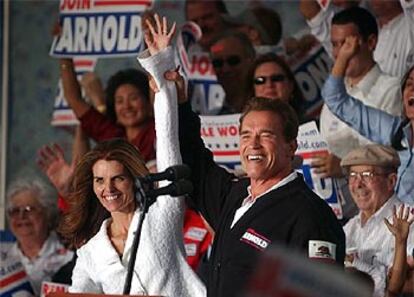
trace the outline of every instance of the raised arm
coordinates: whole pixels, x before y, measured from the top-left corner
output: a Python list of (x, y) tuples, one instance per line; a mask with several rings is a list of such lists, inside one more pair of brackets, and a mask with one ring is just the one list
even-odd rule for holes
[(80, 86), (75, 73), (74, 64), (72, 59), (60, 59), (60, 72), (65, 99), (75, 114), (77, 118), (81, 117), (87, 112), (90, 107), (90, 105), (85, 102), (82, 98)]
[(398, 296), (402, 291), (406, 277), (408, 265), (407, 264), (407, 241), (411, 225), (414, 221), (414, 217), (409, 218), (410, 216), (410, 207), (406, 207), (402, 204), (398, 211), (394, 205), (392, 224), (389, 220), (385, 219), (383, 220), (389, 230), (393, 234), (395, 241), (395, 245), (394, 258), (391, 272), (388, 281), (388, 285), (386, 289), (386, 297)]
[(344, 82), (345, 71), (350, 60), (357, 51), (360, 42), (356, 36), (349, 36), (338, 52), (337, 58), (332, 69), (331, 74), (326, 81), (322, 90), (322, 96), (326, 104), (335, 115), (359, 133), (372, 141), (386, 145), (390, 145), (392, 137), (398, 129), (401, 123), (401, 119), (378, 109), (364, 105), (361, 101), (354, 98), (347, 93)]

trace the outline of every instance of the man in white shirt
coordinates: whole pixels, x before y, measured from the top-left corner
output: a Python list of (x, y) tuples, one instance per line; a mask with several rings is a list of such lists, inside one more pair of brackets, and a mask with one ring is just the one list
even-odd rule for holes
[[(347, 92), (367, 105), (378, 108), (394, 115), (400, 115), (402, 110), (401, 97), (399, 90), (399, 79), (385, 75), (374, 60), (373, 55), (377, 43), (378, 29), (375, 18), (365, 9), (355, 6), (337, 13), (332, 19), (331, 40), (334, 60), (336, 59), (339, 50), (348, 36), (357, 36), (359, 40), (359, 47), (356, 53), (352, 58), (346, 70), (345, 84)], [(320, 116), (320, 128), (321, 134), (327, 141), (331, 154), (316, 157), (312, 164), (316, 173), (324, 177), (331, 177), (336, 178), (335, 183), (339, 192), (347, 202), (344, 208), (345, 216), (349, 218), (354, 214), (353, 209), (348, 207), (351, 203), (346, 182), (339, 164), (341, 159), (353, 149), (370, 142), (331, 113), (325, 104)]]
[[(414, 1), (408, 0), (369, 0), (369, 6), (377, 19), (379, 27), (377, 46), (374, 52), (374, 58), (383, 72), (389, 75), (401, 77), (409, 68), (414, 62)], [(332, 47), (329, 41), (331, 28), (331, 20), (339, 5), (332, 5), (322, 8), (319, 3), (323, 1), (301, 0), (300, 9), (304, 17), (305, 17), (313, 35), (323, 44), (328, 53), (332, 53)], [(349, 6), (358, 4), (358, 1), (340, 1), (341, 8), (349, 8)], [(332, 0), (333, 4), (337, 4), (338, 1)], [(365, 3), (365, 1), (360, 2)]]
[[(392, 220), (394, 207), (399, 208), (402, 203), (395, 194), (394, 189), (397, 178), (397, 169), (400, 164), (400, 160), (396, 151), (390, 147), (379, 145), (368, 145), (351, 151), (340, 163), (348, 173), (349, 187), (352, 196), (359, 210), (359, 214), (352, 218), (344, 227), (346, 238), (347, 259), (353, 267), (368, 273), (373, 277), (375, 284), (375, 291), (374, 296), (384, 296), (384, 291), (386, 287), (386, 281), (388, 270), (393, 262), (395, 241), (393, 235), (387, 228), (384, 219)], [(409, 234), (407, 249), (409, 256), (414, 246), (414, 225), (412, 225)]]

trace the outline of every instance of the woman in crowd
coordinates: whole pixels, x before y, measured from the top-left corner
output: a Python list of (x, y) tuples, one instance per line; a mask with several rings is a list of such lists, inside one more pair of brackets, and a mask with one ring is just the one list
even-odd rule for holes
[[(10, 186), (6, 195), (7, 203), (7, 215), (10, 228), (17, 240), (9, 252), (8, 257), (16, 257), (22, 262), (36, 295), (40, 297), (40, 290), (42, 281), (50, 281), (63, 266), (71, 261), (73, 257), (73, 252), (65, 248), (59, 240), (54, 230), (58, 213), (56, 205), (55, 196), (46, 184), (39, 180), (32, 179), (30, 180), (17, 180)], [(66, 282), (70, 283), (70, 275), (66, 275)]]
[(404, 113), (402, 117), (394, 116), (380, 110), (365, 105), (360, 101), (347, 94), (344, 84), (344, 78), (345, 70), (350, 60), (358, 48), (358, 41), (356, 37), (352, 36), (347, 38), (340, 50), (330, 75), (325, 83), (322, 94), (325, 101), (330, 110), (339, 118), (364, 136), (372, 141), (385, 145), (389, 145), (398, 151), (401, 162), (401, 166), (398, 169), (398, 179), (396, 188), (396, 192), (400, 200), (410, 204), (414, 204), (414, 90), (414, 66), (410, 68), (402, 80), (401, 85)]
[[(96, 141), (101, 141), (117, 137), (125, 138), (139, 149), (146, 162), (155, 160), (155, 154), (154, 145), (155, 135), (154, 124), (150, 99), (148, 78), (146, 74), (140, 71), (134, 69), (130, 69), (119, 71), (109, 79), (105, 92), (105, 103), (97, 106), (98, 110), (91, 106), (82, 99), (80, 87), (74, 69), (73, 61), (70, 59), (60, 59), (61, 76), (65, 98), (78, 119), (80, 120), (83, 131), (90, 137)], [(104, 102), (103, 98), (93, 101), (99, 101)], [(105, 110), (105, 114), (98, 112)], [(95, 95), (99, 96), (99, 92)]]
[[(144, 161), (137, 149), (126, 140), (116, 139), (98, 143), (94, 149), (84, 155), (76, 167), (72, 186), (73, 192), (67, 199), (69, 206), (60, 226), (60, 231), (77, 249), (78, 258), (73, 274), (70, 292), (80, 292), (114, 294), (122, 294), (132, 247), (133, 235), (142, 212), (142, 206), (135, 198), (136, 187), (134, 182), (135, 178), (149, 174)], [(168, 296), (205, 296), (205, 288), (185, 260), (182, 234), (183, 198), (171, 198), (163, 195), (151, 206), (144, 222), (131, 285), (131, 294), (161, 295)], [(168, 110), (164, 105), (172, 103), (165, 100), (157, 100), (157, 95), (155, 101), (157, 136), (157, 168), (162, 171), (167, 167), (181, 162), (176, 138), (178, 128), (169, 124), (177, 122), (172, 118), (178, 115), (163, 112)], [(166, 21), (161, 22), (156, 15), (157, 30), (151, 27), (151, 37), (146, 39), (151, 56), (144, 58), (143, 63), (149, 63), (149, 68), (158, 51), (164, 50), (170, 43), (175, 27), (168, 31)], [(168, 92), (176, 101), (176, 92), (174, 83), (164, 84), (156, 83), (161, 92)], [(174, 68), (174, 59), (171, 58), (167, 69)]]
[(304, 107), (304, 98), (302, 93), (292, 71), (283, 58), (273, 53), (267, 53), (256, 58), (248, 74), (248, 84), (247, 82), (249, 98), (256, 96), (272, 99), (279, 99), (289, 103), (294, 109), (299, 117), (300, 122), (305, 122)]

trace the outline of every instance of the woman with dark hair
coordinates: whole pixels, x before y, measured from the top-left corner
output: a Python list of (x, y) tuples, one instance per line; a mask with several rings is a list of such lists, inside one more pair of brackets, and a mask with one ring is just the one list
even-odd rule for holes
[(305, 117), (303, 104), (304, 102), (304, 97), (295, 78), (293, 73), (288, 65), (283, 58), (273, 53), (267, 53), (256, 58), (249, 72), (247, 84), (249, 97), (262, 97), (272, 99), (279, 99), (289, 103), (295, 110), (299, 118), (300, 122), (304, 122), (306, 117)]
[[(77, 249), (78, 258), (73, 273), (70, 292), (89, 293), (122, 294), (127, 272), (127, 267), (131, 257), (134, 235), (139, 219), (143, 214), (142, 204), (135, 198), (136, 189), (135, 179), (149, 174), (142, 156), (135, 146), (123, 139), (114, 139), (98, 143), (96, 147), (82, 157), (75, 170), (71, 193), (67, 199), (70, 208), (64, 213), (59, 230)], [(204, 286), (186, 262), (183, 244), (182, 223), (184, 204), (184, 197), (172, 198), (164, 195), (159, 197), (151, 206), (142, 226), (141, 239), (133, 272), (130, 295), (205, 296)], [(155, 97), (155, 122), (157, 129), (157, 167), (161, 171), (172, 165), (181, 163), (181, 159), (177, 137), (176, 114), (166, 113), (167, 105), (172, 103)], [(161, 22), (156, 15), (158, 30), (151, 29), (153, 42), (148, 45), (150, 54), (141, 61), (150, 63), (159, 51), (163, 50), (168, 46), (175, 29), (167, 30), (166, 19)], [(174, 83), (162, 85), (157, 83), (161, 91), (176, 99), (177, 94)], [(174, 61), (172, 57), (166, 69), (174, 68)]]
[[(97, 141), (101, 141), (118, 137), (125, 138), (139, 149), (143, 157), (147, 162), (155, 159), (155, 153), (154, 146), (155, 134), (152, 108), (150, 100), (148, 77), (144, 72), (133, 69), (122, 70), (118, 72), (109, 79), (106, 90), (105, 98), (106, 104), (98, 107), (101, 111), (105, 109), (105, 114), (103, 114), (83, 100), (80, 87), (76, 77), (72, 59), (60, 59), (61, 76), (65, 98), (75, 114), (81, 123), (81, 126), (86, 135)], [(99, 101), (103, 101), (102, 97)]]
[(400, 200), (407, 203), (414, 203), (414, 90), (414, 66), (411, 67), (403, 78), (401, 84), (401, 89), (403, 101), (404, 115), (401, 117), (392, 115), (378, 109), (367, 106), (360, 101), (347, 94), (344, 84), (344, 74), (349, 61), (357, 50), (358, 46), (358, 41), (356, 37), (352, 36), (347, 38), (340, 49), (332, 71), (325, 84), (322, 94), (326, 104), (333, 113), (340, 119), (345, 122), (351, 127), (370, 140), (385, 145), (390, 145), (398, 151), (401, 162), (398, 172), (398, 180), (396, 188), (396, 192)]

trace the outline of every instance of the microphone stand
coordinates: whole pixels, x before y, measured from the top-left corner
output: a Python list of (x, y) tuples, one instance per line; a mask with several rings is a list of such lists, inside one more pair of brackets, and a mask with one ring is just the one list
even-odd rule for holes
[(140, 217), (139, 221), (137, 225), (137, 228), (134, 234), (134, 238), (131, 249), (131, 255), (128, 266), (127, 274), (124, 285), (123, 295), (130, 295), (131, 286), (133, 273), (134, 268), (141, 235), (143, 222), (147, 213), (149, 208), (156, 199), (156, 197), (148, 197), (145, 192), (141, 181), (137, 178), (135, 184), (137, 188), (137, 191), (135, 195), (136, 200), (140, 202), (139, 204), (142, 208), (142, 213)]

